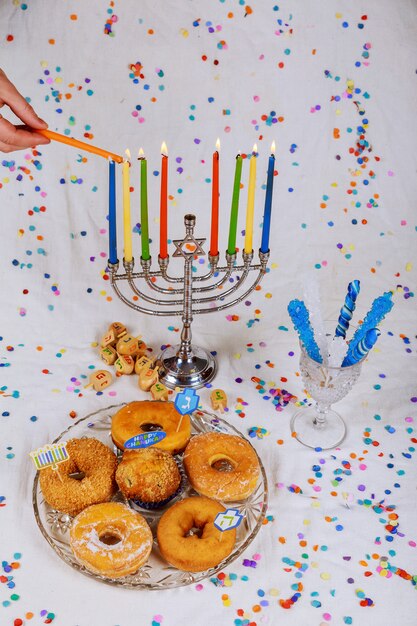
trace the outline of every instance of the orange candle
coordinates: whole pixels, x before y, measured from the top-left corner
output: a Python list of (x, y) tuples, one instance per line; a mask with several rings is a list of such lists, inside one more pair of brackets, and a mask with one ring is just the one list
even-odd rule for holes
[(103, 149), (61, 134), (49, 130), (37, 129), (36, 128), (36, 132), (48, 138), (77, 148), (83, 150), (96, 154), (105, 158), (109, 158), (118, 163), (123, 163), (123, 157)]
[(164, 259), (168, 257), (168, 250), (167, 243), (168, 235), (167, 220), (168, 184), (168, 156), (166, 143), (164, 141), (161, 147), (162, 162), (161, 163), (161, 183), (160, 206), (160, 257)]
[(212, 163), (212, 203), (211, 226), (210, 255), (215, 256), (218, 254), (218, 241), (219, 219), (219, 160), (220, 140), (217, 138), (216, 146), (216, 150), (213, 154)]

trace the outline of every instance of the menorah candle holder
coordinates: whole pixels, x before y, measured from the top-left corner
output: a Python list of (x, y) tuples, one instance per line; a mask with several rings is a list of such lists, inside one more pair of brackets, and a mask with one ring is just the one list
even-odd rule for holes
[[(248, 296), (258, 285), (266, 272), (270, 252), (259, 251), (259, 263), (253, 263), (254, 253), (242, 253), (242, 264), (236, 265), (237, 255), (226, 252), (226, 265), (219, 267), (219, 254), (215, 255), (208, 254), (210, 267), (206, 274), (194, 276), (192, 265), (194, 258), (206, 255), (203, 249), (206, 238), (195, 238), (194, 233), (196, 218), (192, 213), (184, 217), (186, 235), (180, 240), (173, 240), (176, 249), (172, 256), (184, 258), (184, 267), (182, 276), (173, 276), (168, 273), (169, 255), (165, 258), (158, 257), (159, 270), (151, 270), (152, 259), (140, 259), (142, 272), (134, 272), (134, 260), (127, 262), (123, 261), (124, 273), (119, 273), (119, 262), (113, 263), (108, 262), (112, 287), (120, 300), (138, 312), (155, 316), (181, 316), (183, 324), (180, 344), (168, 347), (159, 354), (155, 365), (159, 367), (158, 374), (161, 381), (169, 388), (184, 387), (199, 388), (210, 382), (216, 374), (217, 366), (216, 360), (210, 352), (191, 343), (192, 336), (191, 327), (194, 315), (218, 312), (236, 305)], [(256, 276), (249, 288), (244, 289), (249, 273), (257, 270)], [(125, 295), (122, 283), (130, 288), (129, 295)], [(225, 288), (234, 274), (235, 283)], [(141, 302), (150, 303), (151, 307), (143, 306)], [(165, 286), (158, 284), (161, 278)], [(158, 294), (154, 298), (152, 292)]]

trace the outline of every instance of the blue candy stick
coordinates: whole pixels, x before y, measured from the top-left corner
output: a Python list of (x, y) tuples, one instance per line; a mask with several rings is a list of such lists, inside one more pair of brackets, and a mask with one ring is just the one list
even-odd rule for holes
[(351, 354), (346, 356), (342, 363), (342, 367), (351, 366), (363, 359), (369, 352), (372, 349), (381, 333), (381, 331), (376, 328), (372, 328), (367, 331), (365, 335), (355, 346)]
[(386, 292), (381, 296), (380, 296), (373, 301), (371, 308), (367, 314), (361, 326), (356, 331), (351, 341), (350, 341), (347, 354), (346, 359), (350, 361), (356, 347), (365, 336), (368, 330), (375, 328), (391, 310), (394, 304), (392, 301), (392, 292)]
[(310, 358), (322, 364), (322, 357), (319, 349), (314, 337), (314, 333), (309, 318), (309, 313), (303, 301), (294, 298), (288, 305), (288, 312), (294, 325), (294, 327), (298, 334), (301, 342)]
[(347, 293), (342, 309), (341, 309), (335, 333), (335, 336), (339, 336), (345, 339), (347, 330), (348, 330), (351, 319), (356, 306), (356, 300), (360, 290), (360, 280), (355, 280), (349, 283)]

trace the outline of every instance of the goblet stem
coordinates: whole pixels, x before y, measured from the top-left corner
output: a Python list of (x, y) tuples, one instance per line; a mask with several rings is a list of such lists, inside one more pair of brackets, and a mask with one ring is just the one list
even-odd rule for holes
[(313, 421), (315, 427), (321, 429), (325, 428), (327, 424), (327, 419), (326, 415), (331, 405), (325, 403), (317, 402), (316, 411), (317, 409), (316, 415)]

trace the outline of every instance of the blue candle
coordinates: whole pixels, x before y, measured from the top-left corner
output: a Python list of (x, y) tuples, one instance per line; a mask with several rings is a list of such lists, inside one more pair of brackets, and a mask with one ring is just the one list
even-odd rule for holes
[(265, 253), (269, 251), (269, 242), (271, 218), (273, 184), (275, 161), (274, 150), (275, 152), (275, 142), (272, 143), (271, 150), (271, 154), (269, 158), (267, 177), (267, 183), (265, 201), (261, 246), (261, 252)]
[(116, 222), (116, 193), (115, 170), (115, 160), (109, 160), (109, 263), (115, 263), (118, 261), (117, 254), (117, 245)]

